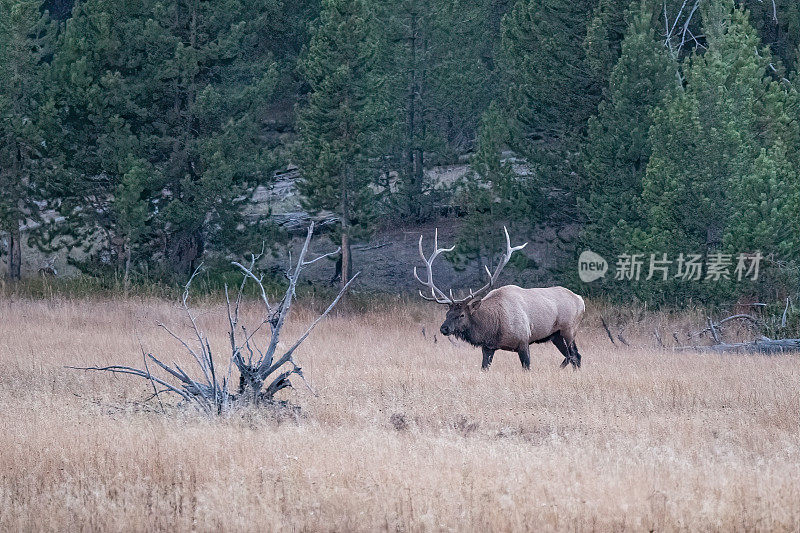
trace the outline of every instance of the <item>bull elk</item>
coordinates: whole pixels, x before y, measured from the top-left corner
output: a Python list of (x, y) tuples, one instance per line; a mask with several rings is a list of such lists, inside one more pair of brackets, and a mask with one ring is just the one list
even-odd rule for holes
[(504, 226), (506, 250), (493, 273), (484, 265), (489, 282), (476, 291), (469, 290), (469, 296), (459, 299), (455, 298), (451, 289), (448, 296), (434, 284), (432, 266), (434, 260), (442, 253), (454, 250), (455, 246), (441, 249), (438, 244), (438, 229), (434, 238), (434, 252), (427, 258), (423, 250), (423, 236), (419, 240), (419, 253), (426, 266), (427, 280), (423, 282), (414, 266), (414, 278), (430, 291), (430, 296), (418, 291), (423, 299), (448, 306), (446, 317), (440, 329), (441, 333), (446, 336), (452, 335), (482, 349), (482, 369), (488, 369), (497, 350), (516, 351), (524, 369), (530, 369), (529, 345), (552, 341), (564, 357), (561, 368), (571, 364), (575, 370), (581, 366), (581, 357), (575, 342), (575, 337), (585, 306), (582, 297), (563, 287), (531, 288), (527, 289), (514, 285), (506, 285), (493, 289), (501, 272), (515, 251), (522, 250), (528, 243), (513, 247), (507, 230)]

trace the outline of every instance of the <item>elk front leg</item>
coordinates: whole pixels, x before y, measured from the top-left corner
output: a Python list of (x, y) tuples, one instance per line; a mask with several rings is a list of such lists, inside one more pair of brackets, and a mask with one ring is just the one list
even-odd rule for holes
[(519, 358), (523, 369), (528, 370), (530, 369), (530, 364), (529, 345), (525, 345), (520, 347), (518, 351)]
[(483, 347), (482, 350), (483, 357), (482, 360), (482, 369), (487, 370), (491, 364), (494, 354), (496, 350)]

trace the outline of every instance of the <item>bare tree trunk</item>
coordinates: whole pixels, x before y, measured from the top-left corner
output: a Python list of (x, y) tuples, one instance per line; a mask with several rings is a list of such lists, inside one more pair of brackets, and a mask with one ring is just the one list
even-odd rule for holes
[(342, 288), (349, 282), (351, 275), (351, 250), (348, 232), (344, 231), (342, 232), (341, 249), (341, 277), (340, 284)]
[[(11, 227), (9, 229), (9, 278), (13, 281), (21, 280), (21, 247), (20, 216), (18, 216), (12, 211)], [(15, 146), (14, 157), (12, 165), (12, 169), (14, 173), (21, 182), (25, 184), (21, 169), (22, 154), (18, 142)], [(22, 201), (19, 199), (15, 201), (17, 208), (21, 208)]]
[(11, 228), (9, 246), (9, 278), (15, 281), (21, 279), (21, 233), (19, 227), (19, 223), (15, 222), (15, 226)]
[(125, 238), (120, 235), (115, 235), (111, 240), (110, 244), (113, 250), (116, 261), (116, 270), (118, 274), (124, 270), (125, 258)]
[(128, 243), (125, 249), (125, 262), (123, 284), (125, 296), (129, 295), (128, 294), (130, 282), (131, 251), (130, 243)]
[(349, 174), (351, 170), (349, 165), (345, 165), (342, 173), (341, 208), (341, 273), (340, 286), (345, 287), (350, 280), (351, 264), (351, 254), (349, 233), (350, 229), (349, 218)]

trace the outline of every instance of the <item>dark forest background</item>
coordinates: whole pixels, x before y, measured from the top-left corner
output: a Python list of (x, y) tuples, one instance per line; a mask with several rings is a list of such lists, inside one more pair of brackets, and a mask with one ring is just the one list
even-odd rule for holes
[[(548, 228), (578, 228), (559, 244), (568, 259), (552, 273), (563, 284), (578, 284), (574, 265), (581, 250), (590, 249), (613, 263), (620, 253), (644, 254), (642, 281), (605, 279), (581, 287), (581, 292), (658, 303), (729, 301), (744, 298), (779, 300), (797, 294), (800, 214), (800, 5), (794, 0), (395, 0), (212, 0), (0, 0), (0, 253), (12, 280), (20, 279), (23, 250), (70, 251), (71, 262), (89, 276), (115, 276), (139, 282), (185, 279), (200, 261), (212, 262), (287, 241), (292, 233), (267, 212), (255, 216), (247, 208), (257, 186), (269, 187), (278, 173), (297, 168), (296, 188), (308, 213), (333, 217), (325, 232), (345, 250), (337, 262), (340, 281), (350, 278), (350, 248), (395, 225), (450, 224), (457, 229), (456, 263), (490, 261), (502, 245), (502, 225), (520, 237)], [(758, 280), (689, 283), (677, 278), (645, 280), (650, 253), (732, 256), (731, 278), (738, 254), (759, 252), (764, 258)], [(437, 184), (429, 169), (465, 161), (471, 170), (452, 184)]]

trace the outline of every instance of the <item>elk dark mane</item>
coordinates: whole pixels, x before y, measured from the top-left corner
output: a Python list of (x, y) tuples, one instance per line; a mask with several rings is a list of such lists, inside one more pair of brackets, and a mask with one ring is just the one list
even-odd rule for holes
[(481, 342), (474, 337), (472, 328), (463, 328), (454, 332), (454, 336), (458, 339), (467, 342), (473, 346), (477, 347), (481, 346)]
[(482, 309), (475, 312), (475, 315), (467, 326), (453, 332), (455, 337), (476, 347), (485, 346), (498, 346), (500, 339), (500, 330), (501, 322), (496, 312)]

